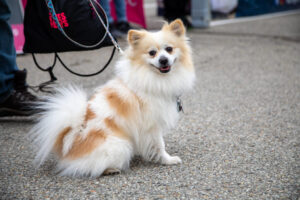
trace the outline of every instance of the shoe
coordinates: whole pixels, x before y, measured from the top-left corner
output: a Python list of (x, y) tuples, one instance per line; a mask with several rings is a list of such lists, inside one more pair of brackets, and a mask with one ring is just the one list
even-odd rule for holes
[(210, 14), (212, 15), (212, 19), (219, 20), (228, 19), (228, 16), (230, 15), (219, 12), (214, 12), (214, 11)]
[(170, 17), (164, 18), (170, 23), (178, 18), (180, 18), (182, 21), (184, 25), (187, 29), (193, 28), (191, 22), (186, 18), (188, 17), (182, 16), (180, 17)]
[(128, 22), (119, 22), (116, 24), (116, 28), (121, 32), (124, 34), (127, 34), (130, 29), (132, 29), (132, 28)]
[(114, 23), (110, 23), (109, 26), (109, 30), (113, 37), (116, 38), (121, 38), (125, 36), (124, 33), (123, 33), (119, 30), (117, 28), (115, 24)]
[(0, 103), (0, 115), (1, 117), (8, 116), (27, 116), (38, 113), (41, 110), (34, 108), (34, 105), (38, 102), (38, 98), (30, 93), (27, 89), (28, 87), (26, 83), (26, 78), (27, 72), (25, 68), (23, 71), (16, 71), (15, 74), (14, 84), (14, 88), (9, 97), (2, 103)]
[(192, 28), (192, 25), (190, 21), (184, 16), (182, 17), (181, 18), (181, 19), (186, 28), (188, 29)]

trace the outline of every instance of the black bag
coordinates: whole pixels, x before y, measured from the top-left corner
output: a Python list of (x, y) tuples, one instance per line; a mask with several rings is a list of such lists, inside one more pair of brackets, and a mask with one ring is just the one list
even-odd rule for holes
[[(66, 70), (73, 74), (84, 77), (94, 76), (105, 70), (111, 61), (114, 55), (116, 49), (122, 51), (116, 41), (108, 31), (108, 21), (104, 11), (97, 1), (98, 0), (28, 0), (25, 11), (24, 24), (25, 43), (23, 49), (24, 53), (32, 53), (34, 62), (40, 70), (48, 72), (51, 79), (37, 86), (38, 91), (48, 92), (53, 93), (52, 88), (47, 85), (54, 83), (57, 79), (54, 74), (53, 70), (58, 60)], [(106, 63), (99, 71), (88, 74), (81, 74), (71, 70), (66, 65), (59, 56), (58, 52), (90, 50), (114, 45), (112, 52)], [(54, 60), (52, 65), (45, 68), (40, 66), (37, 61), (34, 53), (54, 53)]]
[[(94, 0), (91, 1), (87, 0), (29, 0), (25, 9), (24, 26), (25, 43), (23, 50), (26, 53), (47, 53), (84, 50), (90, 49), (89, 50), (112, 45), (112, 43), (103, 25), (98, 17), (100, 16), (104, 23), (107, 24), (107, 20), (103, 10)], [(52, 3), (54, 9), (56, 13), (54, 16), (50, 8)], [(69, 40), (77, 41), (74, 43)], [(90, 47), (84, 47), (85, 44)], [(60, 29), (59, 24), (60, 24), (62, 29)], [(76, 42), (81, 44), (81, 45), (76, 44)], [(93, 10), (96, 9), (97, 13)]]

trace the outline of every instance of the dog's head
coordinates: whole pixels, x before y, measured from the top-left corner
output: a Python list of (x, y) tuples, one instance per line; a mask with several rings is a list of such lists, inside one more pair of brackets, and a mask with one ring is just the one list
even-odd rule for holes
[(185, 33), (185, 28), (181, 20), (175, 20), (169, 24), (165, 24), (160, 31), (154, 32), (149, 32), (145, 30), (130, 30), (128, 34), (128, 39), (129, 47), (116, 65), (116, 72), (122, 80), (136, 90), (142, 90), (148, 93), (154, 93), (158, 95), (171, 95), (180, 94), (184, 91), (191, 89), (193, 85), (195, 78), (194, 68), (191, 55), (191, 49)]
[(150, 70), (160, 74), (164, 74), (169, 73), (173, 71), (175, 67), (182, 67), (191, 68), (193, 67), (189, 57), (190, 55), (190, 49), (187, 43), (185, 33), (185, 28), (181, 20), (176, 20), (169, 24), (165, 24), (161, 30), (157, 32), (148, 32), (144, 30), (130, 30), (128, 34), (128, 41), (130, 45), (130, 58), (134, 65), (136, 66), (149, 68)]

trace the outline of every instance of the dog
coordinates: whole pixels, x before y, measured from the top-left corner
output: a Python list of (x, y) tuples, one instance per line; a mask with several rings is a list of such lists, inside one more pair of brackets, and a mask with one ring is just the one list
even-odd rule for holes
[(163, 137), (165, 130), (175, 126), (179, 116), (179, 110), (178, 97), (184, 92), (192, 89), (195, 79), (194, 67), (191, 54), (191, 50), (183, 23), (179, 19), (169, 23), (165, 23), (161, 30), (156, 32), (149, 32), (145, 30), (129, 30), (127, 38), (129, 45), (117, 63), (115, 77), (102, 86), (98, 87), (89, 99), (86, 93), (80, 89), (72, 86), (58, 89), (55, 95), (50, 96), (39, 107), (45, 111), (40, 115), (39, 120), (33, 127), (30, 133), (37, 148), (36, 163), (39, 167), (52, 152), (57, 158), (57, 170), (61, 175), (98, 177), (103, 174), (111, 174), (118, 173), (129, 168), (130, 161), (134, 155), (138, 155), (147, 161), (158, 162), (165, 165), (179, 164), (183, 161), (177, 156), (171, 156), (166, 152)]

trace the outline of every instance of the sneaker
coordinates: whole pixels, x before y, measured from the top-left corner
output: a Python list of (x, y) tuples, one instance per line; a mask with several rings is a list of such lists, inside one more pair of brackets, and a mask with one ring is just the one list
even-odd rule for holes
[(26, 83), (26, 78), (27, 72), (25, 69), (22, 71), (16, 71), (15, 74), (14, 84), (14, 88), (9, 97), (2, 103), (0, 103), (0, 115), (1, 117), (8, 116), (28, 116), (36, 113), (40, 110), (34, 108), (35, 103), (37, 103), (38, 99), (38, 98), (30, 93), (27, 89), (28, 87)]
[(114, 23), (110, 23), (109, 26), (109, 30), (113, 37), (116, 38), (121, 38), (125, 36), (124, 33), (123, 33), (118, 29), (117, 28), (115, 24)]
[(192, 25), (190, 21), (184, 16), (182, 17), (181, 18), (181, 19), (183, 23), (187, 29), (192, 28)]
[(132, 28), (128, 22), (119, 22), (116, 24), (116, 28), (121, 32), (124, 34), (127, 34), (130, 29), (132, 29)]

